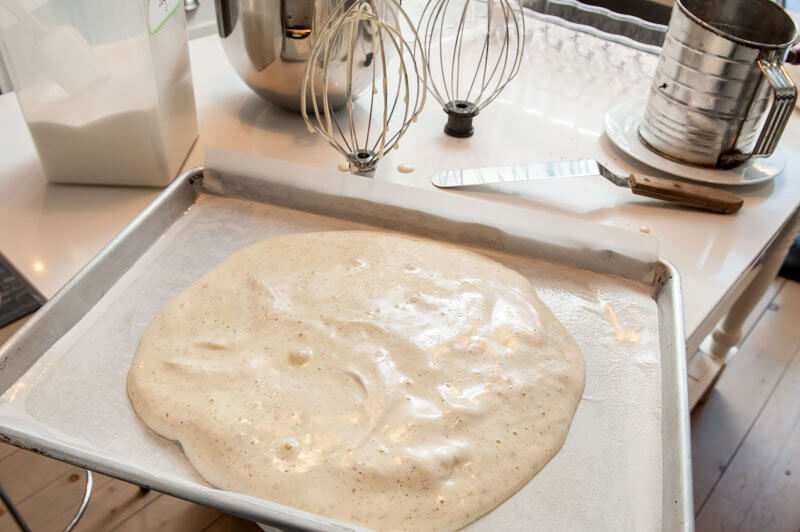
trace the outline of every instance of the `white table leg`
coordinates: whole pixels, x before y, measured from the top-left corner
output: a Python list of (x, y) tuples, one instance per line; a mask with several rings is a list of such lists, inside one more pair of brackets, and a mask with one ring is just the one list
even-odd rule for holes
[(692, 407), (709, 391), (727, 360), (734, 352), (743, 334), (742, 326), (755, 306), (760, 300), (777, 275), (792, 243), (800, 230), (800, 213), (796, 212), (771, 247), (764, 259), (756, 276), (731, 307), (726, 315), (715, 328), (711, 335), (702, 344), (698, 352), (691, 361), (689, 371), (696, 382), (690, 382), (690, 406)]
[(770, 284), (776, 277), (792, 243), (796, 237), (800, 228), (800, 218), (796, 213), (792, 220), (787, 225), (772, 247), (765, 259), (758, 274), (733, 305), (726, 316), (717, 326), (711, 336), (711, 340), (708, 350), (708, 354), (723, 363), (727, 358), (730, 351), (739, 343), (742, 333), (742, 325), (754, 307), (762, 297)]

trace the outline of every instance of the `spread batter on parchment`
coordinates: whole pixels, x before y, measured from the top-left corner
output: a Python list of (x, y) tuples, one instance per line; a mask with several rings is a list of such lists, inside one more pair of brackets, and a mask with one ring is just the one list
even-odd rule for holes
[(379, 232), (345, 231), (294, 234), (264, 241), (240, 250), (168, 303), (149, 325), (139, 345), (126, 385), (136, 413), (157, 433), (180, 442), (190, 461), (207, 481), (218, 487), (250, 494), (315, 513), (379, 529), (457, 529), (492, 509), (530, 480), (561, 448), (584, 387), (584, 363), (575, 342), (522, 275), (477, 253), (429, 240)]

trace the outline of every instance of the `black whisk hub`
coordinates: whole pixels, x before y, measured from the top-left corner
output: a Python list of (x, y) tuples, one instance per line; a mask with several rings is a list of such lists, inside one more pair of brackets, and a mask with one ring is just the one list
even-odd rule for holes
[(444, 110), (448, 116), (448, 119), (444, 129), (445, 133), (451, 136), (459, 138), (465, 138), (470, 137), (474, 134), (473, 119), (477, 115), (479, 111), (476, 105), (468, 101), (460, 100), (454, 100), (449, 102), (445, 105)]

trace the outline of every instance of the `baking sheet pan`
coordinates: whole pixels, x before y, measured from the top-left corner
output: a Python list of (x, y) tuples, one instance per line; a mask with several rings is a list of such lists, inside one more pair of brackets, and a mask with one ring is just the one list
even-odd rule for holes
[(516, 528), (691, 529), (691, 502), (684, 350), (677, 274), (668, 264), (653, 259), (653, 240), (614, 230), (598, 238), (595, 227), (557, 220), (540, 220), (529, 211), (342, 175), (300, 176), (297, 168), (272, 166), (265, 180), (262, 161), (220, 161), (226, 171), (184, 174), (72, 281), (0, 351), (0, 433), (5, 441), (101, 472), (263, 522), (289, 527), (350, 528), (344, 524), (254, 498), (211, 488), (194, 471), (176, 445), (147, 430), (129, 407), (123, 382), (142, 330), (167, 300), (238, 248), (266, 237), (298, 231), (379, 227), (405, 230), (474, 246), (529, 277), (584, 350), (587, 364), (587, 386), (564, 448), (535, 479), (495, 510), (470, 526), (476, 529)]

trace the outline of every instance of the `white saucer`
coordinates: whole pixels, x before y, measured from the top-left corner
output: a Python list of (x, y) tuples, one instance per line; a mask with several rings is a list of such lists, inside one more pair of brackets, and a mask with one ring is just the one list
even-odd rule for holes
[(659, 155), (647, 147), (640, 138), (638, 132), (639, 123), (644, 111), (644, 102), (618, 104), (605, 114), (605, 132), (613, 144), (623, 152), (639, 162), (658, 170), (663, 171), (678, 177), (700, 182), (725, 185), (747, 185), (769, 181), (781, 173), (786, 166), (786, 156), (781, 147), (777, 148), (771, 157), (763, 158), (753, 158), (732, 169), (721, 169), (707, 168), (678, 162)]

